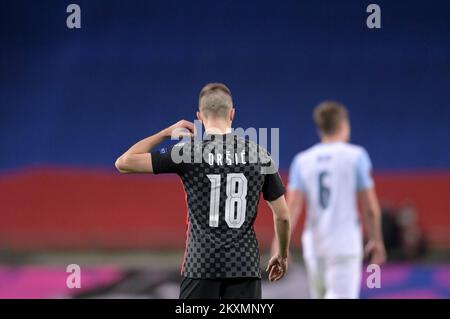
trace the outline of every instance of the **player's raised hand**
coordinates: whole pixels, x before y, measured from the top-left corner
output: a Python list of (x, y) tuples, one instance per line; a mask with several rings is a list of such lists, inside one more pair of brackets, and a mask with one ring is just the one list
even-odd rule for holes
[(277, 281), (284, 277), (287, 271), (288, 267), (288, 263), (287, 258), (282, 258), (279, 254), (275, 254), (270, 260), (267, 267), (266, 271), (269, 272), (269, 281), (274, 282), (272, 281)]
[(164, 130), (164, 135), (173, 139), (176, 139), (188, 136), (191, 136), (195, 134), (195, 128), (194, 123), (185, 120), (181, 120), (176, 123), (172, 125)]
[(371, 240), (366, 244), (365, 249), (365, 254), (366, 256), (370, 256), (370, 263), (375, 264), (381, 265), (385, 263), (386, 261), (386, 253), (384, 245), (382, 241), (379, 241)]

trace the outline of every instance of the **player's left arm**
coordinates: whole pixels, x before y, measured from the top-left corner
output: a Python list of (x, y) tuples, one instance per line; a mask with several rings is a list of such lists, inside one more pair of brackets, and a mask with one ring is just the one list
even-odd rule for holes
[(278, 248), (276, 253), (272, 257), (269, 262), (266, 271), (269, 271), (269, 281), (276, 281), (282, 278), (287, 271), (288, 265), (288, 258), (290, 238), (290, 219), (289, 212), (285, 198), (283, 195), (275, 200), (267, 201), (268, 204), (272, 210), (274, 218), (275, 234)]
[(359, 194), (359, 198), (362, 203), (368, 224), (369, 240), (365, 247), (365, 254), (371, 256), (371, 263), (382, 265), (386, 260), (386, 253), (383, 238), (381, 220), (381, 211), (373, 180), (371, 173), (372, 165), (368, 154), (364, 151), (358, 161), (357, 166), (357, 185)]
[[(273, 213), (274, 226), (275, 230), (275, 237), (277, 249), (273, 254), (268, 264), (267, 269), (270, 281), (275, 281), (279, 280), (286, 274), (288, 266), (288, 257), (290, 238), (290, 219), (289, 212), (285, 198), (285, 188), (278, 171), (265, 174), (265, 178), (262, 190), (263, 196), (267, 202)], [(273, 164), (273, 159), (269, 159), (272, 166)]]

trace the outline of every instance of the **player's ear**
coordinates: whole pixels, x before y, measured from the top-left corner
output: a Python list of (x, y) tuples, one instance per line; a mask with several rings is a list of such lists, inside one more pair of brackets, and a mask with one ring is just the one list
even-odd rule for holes
[(203, 121), (203, 118), (201, 112), (197, 111), (196, 114), (199, 121)]
[(233, 121), (235, 116), (235, 110), (236, 109), (232, 108), (230, 114), (230, 121)]
[(345, 121), (344, 128), (345, 126), (345, 137), (344, 137), (346, 141), (350, 141), (351, 131), (351, 126), (349, 121)]

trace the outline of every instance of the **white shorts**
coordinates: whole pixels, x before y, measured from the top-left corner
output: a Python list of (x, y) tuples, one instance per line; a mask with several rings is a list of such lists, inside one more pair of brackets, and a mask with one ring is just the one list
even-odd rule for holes
[(332, 257), (315, 257), (317, 258), (306, 257), (305, 262), (308, 278), (310, 297), (314, 299), (322, 298), (331, 299), (340, 299), (344, 298), (353, 299), (359, 298), (362, 272), (362, 256), (334, 256)]

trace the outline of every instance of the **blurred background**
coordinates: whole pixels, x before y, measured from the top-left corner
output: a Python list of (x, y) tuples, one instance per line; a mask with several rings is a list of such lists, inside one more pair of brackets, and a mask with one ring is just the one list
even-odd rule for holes
[[(390, 260), (382, 269), (382, 287), (369, 290), (362, 281), (362, 298), (450, 298), (450, 148), (447, 144), (450, 136), (450, 1), (375, 1), (381, 8), (381, 29), (367, 29), (366, 22), (368, 1), (315, 1), (311, 0), (255, 1), (226, 0), (221, 2), (165, 0), (136, 1), (73, 1), (81, 7), (81, 29), (67, 29), (66, 24), (68, 1), (0, 1), (0, 298), (177, 298), (185, 240), (186, 208), (182, 186), (176, 176), (122, 176), (114, 170), (114, 160), (133, 143), (181, 119), (194, 120), (198, 93), (205, 83), (215, 81), (224, 82), (232, 89), (237, 113), (235, 127), (280, 128), (280, 170), (285, 179), (293, 155), (318, 141), (311, 117), (313, 107), (325, 99), (336, 99), (347, 105), (351, 114), (353, 142), (366, 147), (373, 161), (377, 191), (382, 202), (384, 234)], [(287, 280), (271, 285), (264, 282), (264, 298), (307, 298), (306, 279), (301, 257), (299, 224), (293, 243), (293, 264)], [(273, 233), (271, 215), (265, 203), (261, 203), (256, 228), (265, 263)], [(81, 289), (67, 289), (68, 264), (79, 264), (82, 271)]]

